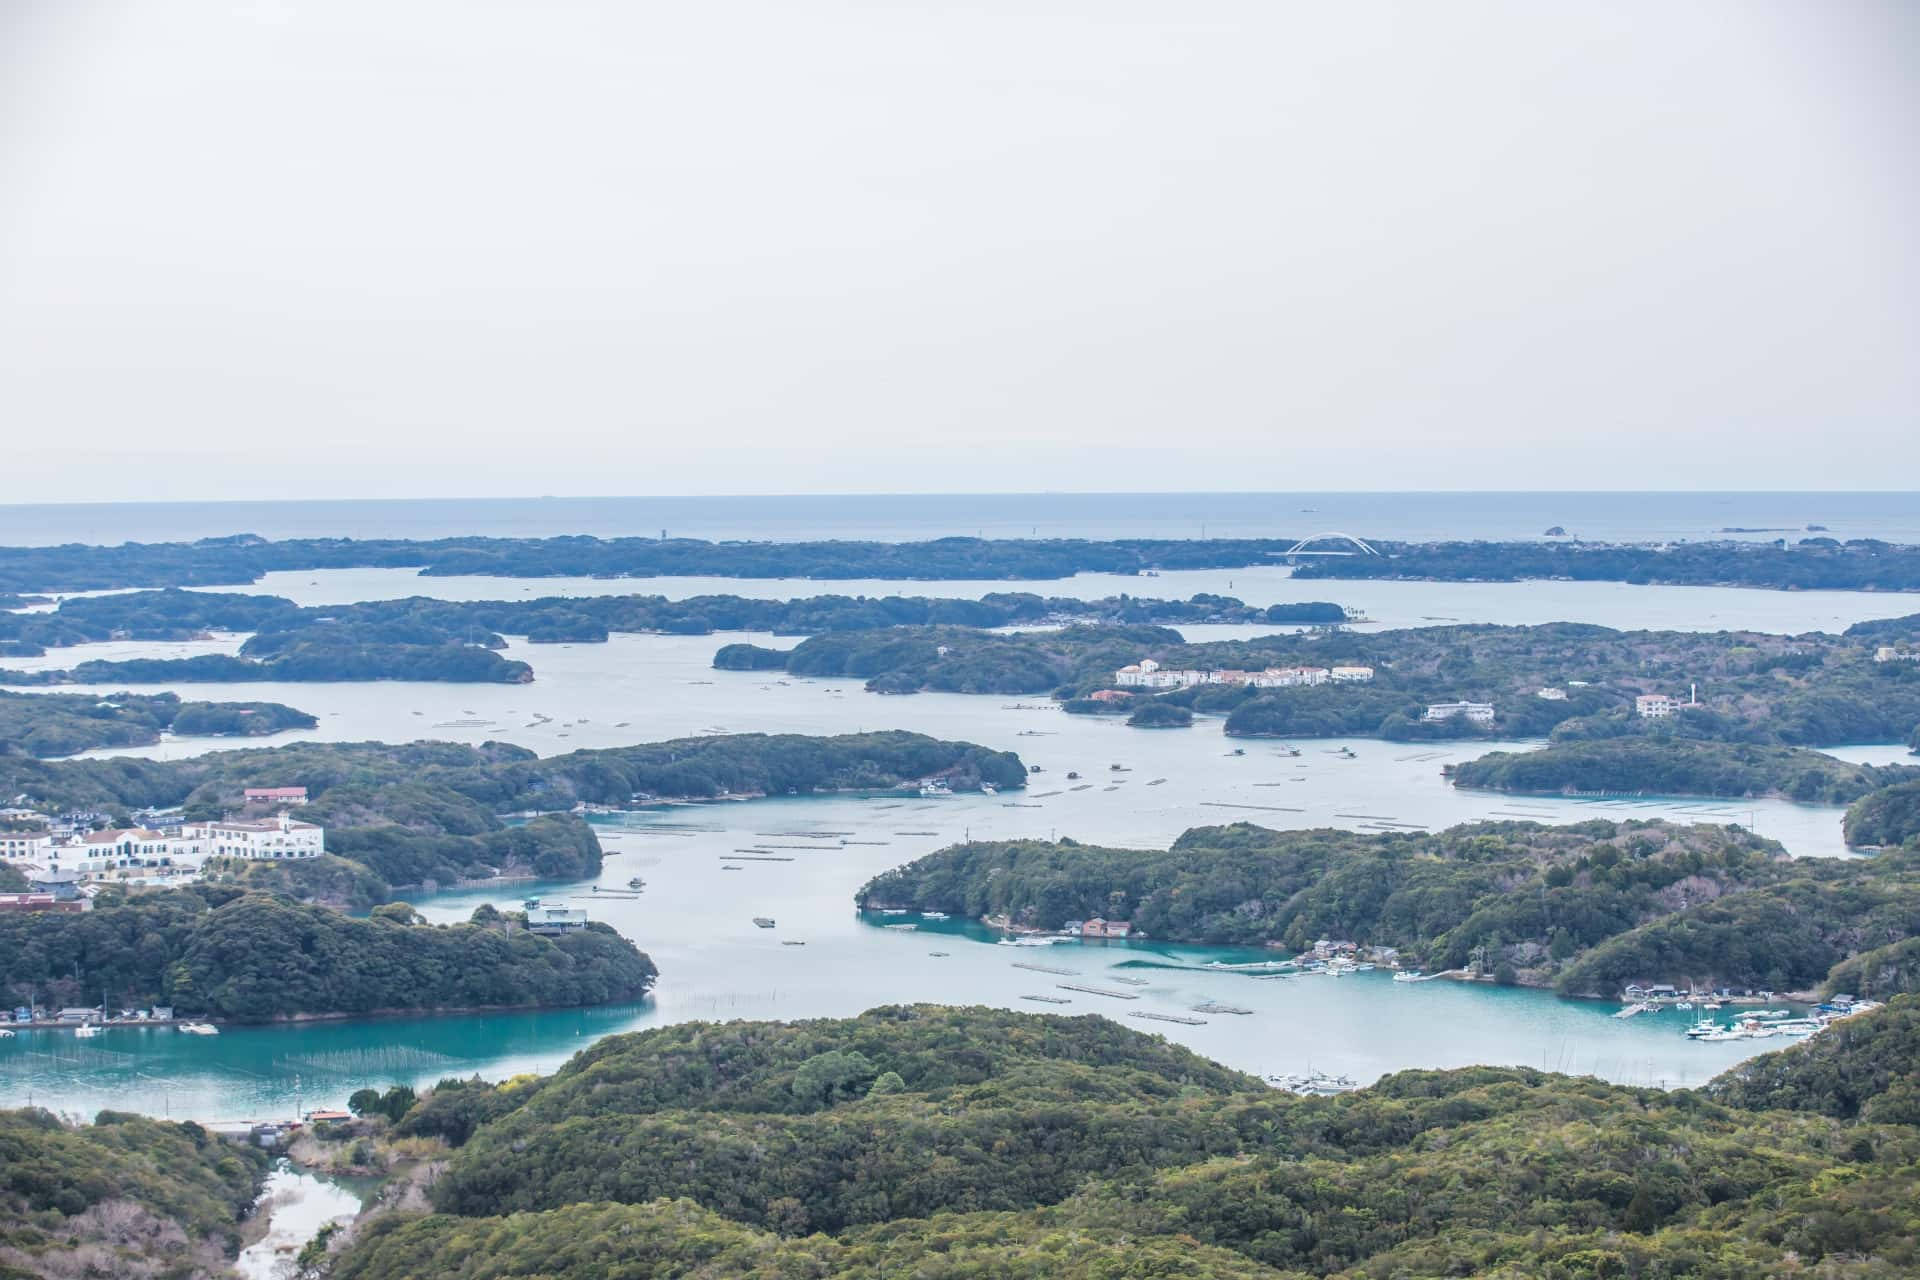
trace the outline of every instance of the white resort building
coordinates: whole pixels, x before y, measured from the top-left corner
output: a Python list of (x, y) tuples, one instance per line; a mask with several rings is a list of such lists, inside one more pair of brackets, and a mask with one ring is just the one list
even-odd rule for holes
[(324, 829), (316, 824), (294, 820), (283, 811), (277, 818), (257, 820), (227, 820), (183, 825), (182, 838), (195, 842), (203, 856), (224, 856), (258, 860), (281, 860), (317, 857), (324, 853)]
[(1643, 718), (1665, 718), (1671, 716), (1682, 704), (1676, 699), (1666, 694), (1641, 694), (1636, 697), (1635, 704), (1636, 714)]
[(1493, 704), (1462, 701), (1429, 704), (1422, 718), (1427, 721), (1441, 721), (1456, 718), (1464, 718), (1472, 722), (1482, 724), (1491, 723), (1496, 715)]
[(1271, 667), (1257, 673), (1235, 669), (1165, 669), (1151, 658), (1118, 669), (1113, 678), (1114, 686), (1157, 689), (1183, 688), (1204, 685), (1244, 685), (1260, 688), (1311, 686), (1335, 682), (1361, 682), (1373, 679), (1374, 669), (1366, 666), (1312, 667)]
[(0, 834), (0, 858), (20, 865), (34, 878), (87, 884), (105, 881), (147, 884), (172, 884), (198, 879), (208, 857), (229, 856), (261, 861), (315, 857), (324, 852), (324, 829), (316, 824), (294, 821), (285, 814), (257, 821), (227, 820), (186, 824), (177, 829), (117, 828), (52, 835), (42, 832)]

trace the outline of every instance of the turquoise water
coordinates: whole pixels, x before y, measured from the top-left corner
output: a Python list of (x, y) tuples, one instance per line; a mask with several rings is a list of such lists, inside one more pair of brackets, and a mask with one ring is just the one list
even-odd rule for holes
[[(826, 797), (682, 807), (604, 822), (610, 856), (600, 884), (615, 889), (641, 874), (649, 887), (638, 899), (595, 898), (587, 885), (515, 885), (509, 893), (464, 889), (415, 903), (436, 922), (466, 918), (482, 901), (509, 908), (528, 895), (575, 900), (651, 952), (663, 975), (651, 1000), (631, 1007), (230, 1029), (202, 1039), (159, 1028), (113, 1029), (88, 1042), (51, 1030), (0, 1041), (0, 1074), (10, 1105), (31, 1101), (84, 1115), (105, 1105), (206, 1120), (285, 1116), (297, 1105), (337, 1105), (355, 1088), (479, 1073), (490, 1078), (551, 1069), (600, 1035), (682, 1020), (845, 1016), (885, 1003), (928, 1001), (1068, 1014), (1103, 1013), (1251, 1072), (1281, 1074), (1313, 1067), (1368, 1079), (1397, 1068), (1487, 1062), (1555, 1067), (1646, 1084), (1697, 1084), (1758, 1046), (1686, 1042), (1682, 1013), (1613, 1020), (1611, 1005), (1562, 1001), (1546, 993), (1435, 982), (1396, 985), (1385, 972), (1266, 981), (1200, 968), (1209, 961), (1265, 958), (1255, 951), (1140, 943), (1008, 948), (975, 924), (858, 915), (851, 894), (868, 876), (963, 835), (1033, 832), (1052, 820), (983, 796), (937, 801)], [(1133, 843), (1160, 843), (1184, 818), (1163, 821), (1138, 802), (1071, 825), (1086, 838), (1126, 842), (1128, 827), (1146, 817)], [(1250, 1016), (1192, 1014), (1192, 1006), (1212, 999), (1254, 1009)], [(1124, 990), (1138, 999), (1119, 1000), (1058, 989), (1064, 981)], [(1129, 1018), (1134, 1011), (1204, 1017), (1204, 1026), (1185, 1026)], [(733, 853), (757, 845), (803, 845), (764, 852), (792, 862), (751, 862)], [(1072, 969), (1072, 977), (1022, 969), (1021, 963)], [(1066, 1006), (1023, 1001), (1031, 993), (1068, 999)], [(1143, 988), (1114, 983), (1115, 975), (1147, 978)], [(753, 925), (755, 915), (777, 920), (771, 931)]]

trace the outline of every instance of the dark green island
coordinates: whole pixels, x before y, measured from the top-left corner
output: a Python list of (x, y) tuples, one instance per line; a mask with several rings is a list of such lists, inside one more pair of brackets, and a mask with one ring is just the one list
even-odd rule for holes
[(101, 748), (152, 745), (168, 733), (183, 737), (255, 737), (318, 726), (316, 717), (280, 703), (184, 701), (174, 693), (142, 694), (123, 692), (105, 696), (74, 694), (21, 694), (0, 690), (0, 756), (58, 757)]

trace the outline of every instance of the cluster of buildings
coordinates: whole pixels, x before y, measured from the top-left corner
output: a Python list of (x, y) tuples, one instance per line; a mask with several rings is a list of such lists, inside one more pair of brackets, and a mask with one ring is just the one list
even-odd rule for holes
[(1064, 923), (1061, 932), (1070, 936), (1097, 939), (1125, 939), (1132, 935), (1131, 922), (1106, 920), (1097, 917), (1084, 921), (1069, 921)]
[(1873, 661), (1880, 663), (1895, 661), (1909, 661), (1920, 662), (1920, 650), (1889, 645), (1877, 647)]
[(1259, 672), (1230, 669), (1166, 669), (1151, 658), (1119, 669), (1114, 675), (1114, 685), (1124, 688), (1174, 689), (1203, 685), (1243, 685), (1260, 688), (1309, 686), (1330, 683), (1351, 683), (1371, 681), (1375, 669), (1365, 666), (1297, 667), (1271, 667)]
[[(0, 858), (24, 871), (34, 892), (23, 895), (0, 895), (0, 910), (44, 909), (7, 898), (74, 900), (85, 886), (107, 883), (153, 886), (187, 883), (199, 879), (209, 858), (279, 861), (315, 858), (325, 853), (325, 831), (319, 824), (295, 820), (285, 808), (273, 816), (228, 818), (147, 827), (0, 832)], [(304, 789), (262, 789), (275, 792), (269, 803), (304, 804)]]

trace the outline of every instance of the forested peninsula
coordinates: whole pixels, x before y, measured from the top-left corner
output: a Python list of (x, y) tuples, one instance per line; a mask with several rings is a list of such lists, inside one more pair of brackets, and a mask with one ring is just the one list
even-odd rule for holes
[(526, 931), (523, 918), (482, 909), (471, 924), (431, 925), (410, 920), (400, 906), (382, 908), (371, 920), (222, 885), (203, 885), (106, 899), (83, 913), (0, 913), (0, 988), (12, 1003), (123, 1008), (169, 1005), (178, 1016), (256, 1022), (295, 1018), (526, 1007), (564, 1007), (632, 1001), (645, 996), (657, 972), (649, 958), (608, 926), (594, 922), (575, 932), (549, 938)]
[[(1775, 745), (1817, 746), (1906, 740), (1920, 724), (1920, 662), (1875, 660), (1890, 633), (1920, 638), (1920, 616), (1905, 630), (1859, 635), (1623, 631), (1587, 624), (1441, 626), (1366, 633), (1334, 629), (1192, 645), (1164, 626), (1086, 626), (1044, 632), (1006, 634), (965, 627), (904, 627), (813, 635), (778, 660), (788, 674), (860, 678), (875, 692), (1051, 693), (1071, 710), (1134, 710), (1151, 700), (1224, 716), (1228, 735), (1266, 737), (1377, 736), (1398, 740), (1549, 736), (1563, 742), (1639, 735)], [(1095, 703), (1088, 695), (1114, 687), (1117, 670), (1150, 657), (1164, 668), (1248, 673), (1275, 667), (1367, 666), (1374, 673), (1367, 681), (1264, 689), (1245, 683), (1207, 683), (1165, 692), (1119, 688), (1117, 702)], [(1492, 704), (1492, 720), (1424, 719), (1427, 705), (1464, 700)], [(771, 667), (773, 651), (742, 652), (737, 645), (716, 659), (717, 666)], [(1663, 694), (1681, 704), (1656, 720), (1636, 714), (1639, 694)]]
[(405, 1111), (392, 1133), (454, 1147), (430, 1194), (436, 1213), (383, 1213), (319, 1265), (326, 1280), (498, 1280), (700, 1275), (867, 1280), (904, 1275), (1102, 1280), (1175, 1276), (1235, 1280), (1473, 1275), (1512, 1280), (1671, 1276), (1718, 1280), (1807, 1273), (1890, 1280), (1920, 1266), (1920, 1002), (1906, 996), (1794, 1048), (1759, 1059), (1697, 1091), (1634, 1089), (1514, 1067), (1402, 1072), (1338, 1098), (1299, 1099), (1110, 1021), (923, 1006), (879, 1008), (853, 1019), (782, 1023), (687, 1024), (604, 1039), (546, 1079), (497, 1086), (449, 1080)]
[[(861, 907), (905, 907), (969, 918), (1002, 917), (1019, 927), (1047, 930), (1095, 916), (1129, 920), (1135, 932), (1165, 941), (1270, 945), (1300, 951), (1322, 937), (1397, 948), (1405, 963), (1439, 971), (1463, 968), (1476, 959), (1485, 975), (1575, 996), (1615, 997), (1630, 983), (1814, 991), (1831, 987), (1836, 968), (1857, 957), (1920, 937), (1920, 847), (1864, 859), (1792, 859), (1779, 844), (1735, 827), (1599, 821), (1555, 827), (1515, 822), (1470, 824), (1434, 834), (1363, 834), (1339, 830), (1275, 831), (1244, 824), (1190, 830), (1166, 850), (1113, 849), (1062, 841), (973, 842), (944, 849), (875, 878), (856, 895)], [(1834, 990), (1876, 997), (1920, 988), (1920, 964), (1901, 963), (1889, 971)]]
[[(1226, 568), (1282, 563), (1306, 529), (1296, 535), (1266, 539), (1122, 540), (947, 538), (929, 541), (711, 542), (697, 539), (596, 537), (270, 540), (246, 534), (181, 543), (0, 548), (0, 595), (130, 588), (246, 584), (274, 571), (375, 567), (416, 569), (427, 576), (580, 577), (708, 576), (746, 578), (985, 580), (1056, 579), (1089, 572), (1132, 574), (1159, 570)], [(1789, 542), (1710, 541), (1654, 544), (1614, 544), (1574, 540), (1406, 543), (1370, 539), (1372, 553), (1297, 558), (1299, 577), (1507, 581), (1543, 579), (1894, 591), (1920, 590), (1920, 547), (1874, 541), (1810, 537)], [(1354, 549), (1336, 540), (1323, 549)]]
[[(301, 743), (279, 748), (228, 751), (171, 761), (122, 758), (61, 761), (0, 757), (0, 793), (45, 812), (98, 811), (125, 825), (136, 810), (177, 808), (189, 819), (214, 817), (241, 806), (246, 787), (304, 786), (311, 797), (300, 816), (326, 826), (327, 858), (241, 865), (232, 871), (246, 885), (342, 905), (363, 906), (385, 900), (397, 886), (429, 886), (514, 872), (568, 880), (599, 874), (603, 852), (589, 825), (568, 812), (581, 805), (624, 807), (665, 801), (895, 788), (938, 777), (955, 790), (977, 790), (983, 782), (1009, 789), (1024, 786), (1026, 769), (1016, 755), (904, 732), (832, 736), (738, 734), (569, 753), (548, 758), (506, 743)], [(544, 814), (524, 823), (512, 815)]]
[(267, 1174), (271, 1156), (257, 1147), (222, 1140), (193, 1123), (164, 1122), (115, 1111), (102, 1111), (90, 1125), (73, 1125), (40, 1108), (0, 1111), (0, 1277), (17, 1280), (45, 1277), (196, 1277), (223, 1275), (243, 1240), (243, 1228)]
[(1777, 797), (1812, 804), (1845, 805), (1879, 789), (1920, 780), (1920, 765), (1869, 766), (1841, 761), (1820, 752), (1804, 748), (1659, 737), (1632, 737), (1556, 743), (1538, 751), (1493, 753), (1443, 769), (1458, 786), (1531, 794), (1637, 794), (1747, 798)]
[(75, 694), (24, 694), (0, 691), (0, 756), (60, 757), (98, 748), (144, 746), (160, 742), (163, 732), (183, 737), (257, 737), (289, 730), (315, 728), (319, 722), (312, 715), (278, 703), (184, 701), (173, 693), (148, 694), (118, 693), (105, 697)]
[(0, 683), (23, 685), (129, 682), (333, 681), (391, 679), (513, 683), (532, 680), (531, 665), (499, 655), (508, 635), (525, 636), (533, 644), (604, 643), (615, 633), (707, 634), (716, 631), (761, 631), (790, 634), (938, 624), (986, 628), (1080, 621), (1222, 623), (1316, 626), (1342, 624), (1350, 615), (1331, 602), (1292, 602), (1258, 609), (1229, 596), (1201, 594), (1184, 601), (1118, 597), (1093, 601), (998, 592), (977, 600), (912, 597), (814, 597), (783, 602), (714, 595), (675, 601), (654, 595), (467, 602), (419, 598), (303, 608), (281, 597), (170, 589), (68, 600), (52, 612), (0, 614), (0, 642), (5, 652), (30, 655), (107, 640), (182, 641), (218, 632), (251, 633), (235, 655), (204, 655), (188, 658), (77, 661), (70, 670), (0, 672)]

